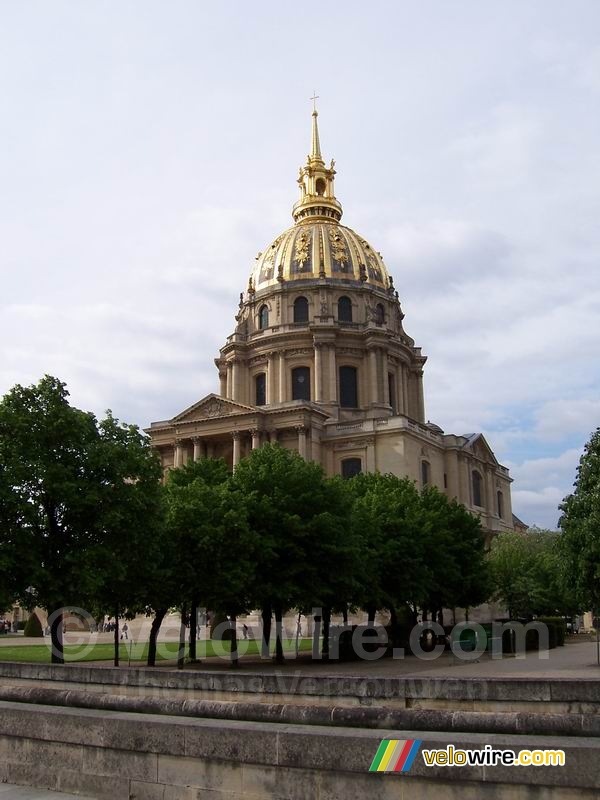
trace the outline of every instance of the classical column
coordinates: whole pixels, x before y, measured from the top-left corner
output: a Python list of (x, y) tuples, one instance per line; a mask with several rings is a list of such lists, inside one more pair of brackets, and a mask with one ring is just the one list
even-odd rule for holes
[(219, 371), (220, 391), (220, 397), (227, 397), (227, 372), (223, 372)]
[(494, 475), (492, 469), (486, 466), (485, 475), (487, 502), (487, 512), (489, 516), (497, 516), (497, 512), (494, 489)]
[(366, 440), (366, 472), (376, 472), (376, 461), (375, 442), (375, 438), (370, 438)]
[(403, 380), (403, 366), (401, 363), (396, 366), (395, 378), (397, 402), (397, 414), (406, 414)]
[(182, 440), (176, 440), (174, 447), (174, 467), (177, 468), (181, 467), (183, 464), (183, 444)]
[(378, 402), (378, 381), (377, 358), (377, 349), (373, 347), (368, 350), (369, 365), (370, 397), (370, 402), (373, 404)]
[(193, 440), (193, 460), (196, 461), (204, 457), (205, 455), (205, 446), (203, 440), (199, 437), (195, 437)]
[(260, 431), (257, 429), (250, 429), (251, 439), (251, 444), (252, 450), (260, 448)]
[(266, 388), (266, 404), (269, 405), (276, 403), (275, 384), (275, 352), (270, 352), (267, 357), (268, 361), (266, 380), (267, 387)]
[(279, 402), (282, 403), (286, 402), (286, 361), (285, 350), (281, 350), (279, 357)]
[(404, 412), (407, 416), (411, 416), (410, 409), (409, 387), (408, 382), (408, 369), (407, 365), (402, 364), (402, 386), (403, 402)]
[(423, 392), (423, 369), (416, 372), (417, 390), (418, 416), (419, 422), (425, 423), (424, 393)]
[(329, 345), (329, 392), (330, 402), (334, 403), (337, 402), (337, 378), (336, 355), (335, 345)]
[(233, 440), (233, 466), (234, 470), (239, 463), (241, 455), (241, 444), (240, 435), (239, 431), (233, 431), (231, 435)]
[(232, 380), (233, 388), (232, 399), (239, 402), (241, 401), (241, 370), (242, 366), (240, 360), (237, 358), (233, 359), (232, 374)]
[(306, 434), (307, 432), (305, 426), (297, 426), (296, 430), (298, 434), (298, 452), (305, 460), (307, 455), (306, 446)]
[(380, 394), (382, 402), (387, 405), (393, 405), (392, 399), (389, 395), (388, 362), (388, 357), (387, 350), (381, 347), (380, 353), (381, 375), (381, 392)]
[(323, 386), (322, 363), (322, 344), (318, 342), (315, 342), (314, 347), (315, 380), (315, 402), (323, 402)]
[(269, 439), (270, 443), (277, 443), (278, 439), (278, 431), (276, 430), (271, 430), (269, 434)]
[(226, 387), (226, 392), (225, 396), (229, 399), (233, 399), (233, 365), (231, 361), (227, 362)]

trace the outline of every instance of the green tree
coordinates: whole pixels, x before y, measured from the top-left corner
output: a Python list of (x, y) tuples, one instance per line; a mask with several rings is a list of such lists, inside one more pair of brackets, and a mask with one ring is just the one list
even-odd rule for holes
[(560, 550), (564, 559), (565, 579), (568, 585), (572, 587), (579, 605), (583, 608), (600, 609), (600, 427), (591, 436), (585, 447), (579, 463), (573, 493), (566, 497), (560, 507), (562, 514), (559, 523), (562, 533)]
[(430, 573), (428, 592), (422, 600), (422, 607), (431, 611), (443, 625), (443, 608), (465, 608), (477, 605), (487, 600), (492, 589), (485, 559), (485, 545), (483, 533), (479, 519), (471, 514), (464, 506), (455, 500), (451, 501), (435, 487), (427, 487), (421, 492), (420, 501), (423, 512), (423, 543), (426, 553), (426, 562)]
[(119, 665), (119, 616), (131, 618), (144, 608), (144, 598), (147, 587), (161, 578), (156, 574), (164, 541), (164, 521), (160, 461), (147, 436), (136, 426), (121, 423), (108, 412), (107, 417), (98, 424), (99, 437), (89, 455), (95, 481), (100, 488), (97, 507), (98, 531), (95, 539), (86, 550), (85, 558), (93, 565), (93, 584), (90, 590), (88, 602), (95, 610), (95, 616), (104, 615), (114, 616), (116, 624), (114, 635), (114, 664)]
[(412, 481), (389, 474), (384, 475), (376, 473), (359, 475), (349, 481), (354, 500), (352, 510), (353, 524), (360, 541), (361, 583), (357, 599), (358, 604), (367, 611), (369, 621), (373, 624), (376, 611), (383, 608), (390, 610), (391, 622), (395, 622), (398, 610), (409, 604), (416, 607), (429, 591), (431, 574), (427, 564), (424, 531), (427, 523), (418, 491)]
[(511, 532), (501, 533), (493, 540), (489, 557), (489, 562), (493, 591), (493, 598), (506, 606), (511, 617), (525, 617), (575, 613), (575, 603), (573, 595), (564, 578), (563, 558), (561, 552), (561, 535), (556, 532), (532, 528), (523, 533)]
[[(222, 610), (232, 618), (234, 634), (236, 615), (248, 609), (253, 571), (253, 560), (256, 549), (256, 538), (246, 523), (243, 498), (231, 484), (226, 463), (220, 460), (204, 459), (169, 472), (165, 488), (166, 521), (162, 576), (157, 595), (150, 596), (158, 617), (164, 616), (170, 606), (179, 608), (184, 622), (190, 615), (190, 605), (196, 606), (201, 603), (212, 609)], [(238, 661), (235, 634), (232, 644), (232, 662)], [(183, 646), (180, 646), (179, 665), (183, 667)]]
[[(256, 536), (259, 544), (253, 578), (252, 606), (262, 609), (263, 629), (262, 656), (268, 656), (272, 613), (276, 624), (276, 661), (283, 661), (282, 632), (282, 616), (287, 609), (306, 605), (308, 595), (319, 596), (316, 585), (319, 575), (323, 576), (323, 565), (315, 562), (322, 557), (324, 543), (319, 544), (321, 535), (325, 539), (336, 535), (335, 508), (330, 506), (335, 492), (325, 479), (322, 468), (318, 465), (304, 460), (301, 456), (278, 445), (267, 444), (253, 452), (237, 466), (231, 484), (240, 494), (245, 506), (249, 528)], [(332, 572), (335, 568), (334, 563), (328, 563)]]
[(110, 415), (99, 425), (93, 414), (84, 412), (70, 405), (66, 386), (55, 378), (46, 375), (38, 384), (30, 387), (15, 386), (0, 402), (0, 462), (3, 466), (0, 484), (0, 508), (7, 514), (1, 520), (2, 545), (17, 551), (18, 571), (13, 592), (27, 607), (36, 604), (47, 610), (51, 616), (52, 661), (63, 662), (61, 609), (68, 605), (89, 606), (111, 594), (107, 587), (112, 579), (116, 601), (125, 602), (121, 593), (124, 582), (133, 584), (136, 580), (118, 560), (132, 525), (135, 536), (154, 510), (159, 466), (146, 440), (132, 427), (119, 425)]

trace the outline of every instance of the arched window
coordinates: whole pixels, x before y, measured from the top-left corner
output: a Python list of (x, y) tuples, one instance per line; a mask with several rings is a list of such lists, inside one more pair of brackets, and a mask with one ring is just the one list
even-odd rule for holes
[(259, 328), (262, 330), (266, 329), (269, 325), (269, 311), (267, 305), (262, 305), (259, 311)]
[(473, 503), (474, 506), (483, 507), (482, 498), (482, 479), (481, 475), (478, 471), (474, 470), (472, 472), (472, 481)]
[(383, 305), (380, 303), (375, 306), (375, 322), (380, 325), (384, 323), (385, 319), (385, 311)]
[(317, 195), (322, 196), (325, 194), (326, 187), (326, 183), (324, 179), (322, 178), (318, 178), (315, 186)]
[(266, 373), (259, 373), (255, 378), (255, 406), (261, 406), (266, 404)]
[(343, 322), (352, 322), (352, 302), (347, 296), (343, 296), (338, 299), (338, 321)]
[(292, 378), (292, 400), (310, 400), (310, 369), (307, 367), (298, 367), (293, 369), (291, 374)]
[(430, 484), (430, 464), (426, 461), (421, 461), (421, 480), (423, 488), (424, 487)]
[(503, 498), (503, 494), (500, 490), (497, 493), (497, 509), (498, 517), (502, 519), (503, 517), (504, 519)]
[(301, 323), (308, 322), (309, 310), (308, 301), (306, 297), (298, 297), (294, 302), (293, 317), (295, 323)]
[(358, 408), (357, 368), (350, 366), (341, 366), (339, 369), (339, 385), (340, 406), (348, 408)]
[(348, 458), (341, 461), (341, 474), (344, 479), (352, 478), (356, 475), (360, 474), (362, 470), (362, 464), (360, 458)]

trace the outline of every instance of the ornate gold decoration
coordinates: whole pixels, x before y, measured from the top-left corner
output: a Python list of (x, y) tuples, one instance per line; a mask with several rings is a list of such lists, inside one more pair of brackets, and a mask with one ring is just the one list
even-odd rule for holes
[(283, 234), (276, 238), (267, 251), (264, 259), (264, 263), (273, 263), (277, 249), (283, 238)]
[(328, 230), (329, 241), (331, 246), (332, 256), (334, 260), (341, 264), (343, 270), (345, 269), (348, 261), (348, 254), (345, 240), (339, 231), (338, 226), (331, 226)]
[(304, 269), (304, 265), (309, 259), (309, 249), (311, 241), (311, 237), (310, 233), (306, 231), (302, 231), (297, 237), (295, 243), (295, 256), (294, 260), (299, 266), (302, 271)]

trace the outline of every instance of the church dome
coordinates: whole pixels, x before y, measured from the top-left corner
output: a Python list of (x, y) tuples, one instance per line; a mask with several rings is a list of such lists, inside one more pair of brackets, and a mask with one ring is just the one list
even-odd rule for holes
[(390, 287), (390, 279), (380, 253), (374, 250), (368, 242), (351, 229), (336, 222), (322, 220), (313, 222), (303, 220), (281, 234), (258, 256), (252, 276), (252, 284), (256, 292), (276, 283), (317, 278), (341, 279), (364, 282), (386, 290)]
[(351, 229), (340, 224), (342, 208), (334, 193), (335, 161), (326, 166), (321, 154), (317, 119), (318, 113), (315, 107), (312, 113), (312, 130), (311, 151), (304, 166), (299, 169), (298, 183), (300, 190), (300, 198), (293, 207), (292, 215), (296, 224), (275, 239), (257, 258), (250, 280), (250, 290), (259, 291), (278, 283), (324, 278), (365, 283), (384, 290), (392, 289), (392, 283), (380, 253), (372, 248), (368, 242)]

